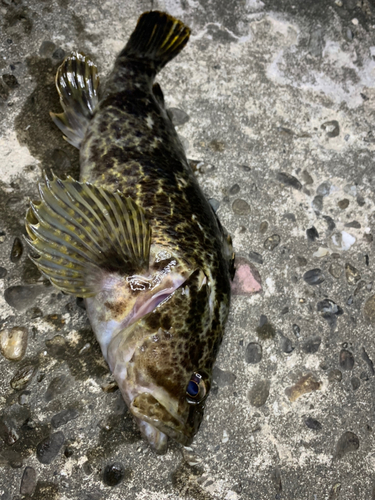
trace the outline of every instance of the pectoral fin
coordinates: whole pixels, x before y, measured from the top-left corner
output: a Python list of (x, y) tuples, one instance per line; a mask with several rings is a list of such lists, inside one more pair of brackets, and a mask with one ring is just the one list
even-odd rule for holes
[(72, 54), (66, 58), (58, 69), (56, 76), (56, 86), (60, 97), (60, 101), (64, 112), (60, 114), (50, 113), (51, 118), (64, 134), (66, 140), (75, 147), (79, 148), (86, 132), (87, 126), (93, 115), (96, 106), (98, 102), (98, 95), (99, 79), (97, 75), (97, 69), (93, 62), (86, 56), (77, 52)]
[(39, 185), (41, 201), (33, 202), (26, 215), (26, 228), (30, 239), (25, 240), (38, 257), (30, 257), (37, 266), (51, 281), (54, 285), (63, 291), (82, 297), (94, 296), (100, 289), (100, 280), (103, 272), (124, 275), (143, 272), (148, 269), (151, 234), (151, 230), (143, 210), (133, 200), (118, 193), (112, 193), (87, 183), (81, 183), (69, 177), (64, 182), (55, 176), (51, 182), (45, 175), (45, 183)]

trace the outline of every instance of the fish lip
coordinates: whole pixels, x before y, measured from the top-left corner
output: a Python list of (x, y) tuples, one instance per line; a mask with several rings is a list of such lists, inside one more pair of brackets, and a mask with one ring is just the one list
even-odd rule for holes
[[(196, 433), (193, 427), (189, 433), (188, 418), (184, 418), (178, 415), (174, 415), (166, 409), (162, 402), (155, 398), (151, 393), (143, 392), (134, 397), (130, 404), (129, 409), (139, 424), (145, 422), (170, 438), (185, 446), (189, 445), (192, 441)], [(170, 416), (170, 422), (176, 421), (177, 426), (169, 425), (160, 419), (159, 418), (150, 416), (140, 411), (135, 400), (140, 397), (146, 397), (153, 400), (151, 404), (155, 405), (160, 405), (161, 411)], [(149, 443), (154, 449), (154, 444), (144, 432), (143, 432)], [(189, 416), (189, 411), (187, 416)]]
[(135, 419), (142, 434), (147, 439), (148, 443), (155, 453), (162, 455), (167, 452), (168, 446), (169, 436), (159, 430), (151, 424), (143, 420), (137, 418)]

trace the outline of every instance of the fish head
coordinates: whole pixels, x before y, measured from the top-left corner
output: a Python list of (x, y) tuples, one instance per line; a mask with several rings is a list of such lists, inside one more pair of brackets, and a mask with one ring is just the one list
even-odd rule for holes
[(142, 433), (155, 451), (161, 453), (166, 452), (168, 437), (186, 446), (191, 443), (202, 421), (205, 402), (211, 386), (212, 368), (221, 336), (220, 322), (214, 320), (210, 303), (211, 288), (207, 282), (202, 284), (202, 273), (194, 272), (184, 283), (152, 311), (118, 335), (110, 344), (108, 350), (109, 362), (124, 398)]

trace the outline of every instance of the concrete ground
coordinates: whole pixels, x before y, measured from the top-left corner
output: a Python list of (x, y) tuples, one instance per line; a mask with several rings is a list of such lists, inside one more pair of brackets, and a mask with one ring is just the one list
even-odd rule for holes
[[(144, 0), (0, 0), (0, 106), (1, 126), (0, 149), (0, 338), (3, 354), (0, 358), (0, 499), (154, 500), (180, 499), (209, 500), (271, 499), (328, 500), (375, 499), (374, 327), (375, 309), (373, 278), (375, 207), (375, 9), (372, 0), (242, 0), (170, 0), (149, 2)], [(29, 198), (35, 198), (42, 168), (52, 167), (56, 174), (78, 175), (78, 152), (64, 141), (47, 113), (60, 110), (53, 80), (57, 65), (73, 48), (86, 52), (97, 62), (101, 75), (105, 75), (134, 27), (140, 13), (151, 8), (166, 10), (192, 27), (192, 39), (182, 54), (164, 69), (159, 79), (189, 159), (193, 160), (201, 186), (217, 209), (221, 221), (233, 236), (236, 254), (250, 258), (262, 277), (262, 292), (250, 297), (234, 297), (203, 424), (190, 449), (172, 445), (165, 456), (155, 456), (141, 438), (121, 399), (94, 339), (81, 302), (48, 286), (25, 254), (23, 220)]]

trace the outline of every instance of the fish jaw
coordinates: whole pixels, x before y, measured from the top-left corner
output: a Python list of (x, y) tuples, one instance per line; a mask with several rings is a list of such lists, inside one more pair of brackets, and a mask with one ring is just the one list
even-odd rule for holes
[(140, 419), (135, 419), (142, 434), (145, 438), (152, 449), (158, 454), (165, 454), (167, 450), (168, 446), (168, 436), (159, 430), (151, 424)]
[[(130, 404), (130, 411), (139, 423), (140, 430), (145, 436), (151, 447), (160, 453), (160, 450), (166, 448), (168, 437), (184, 445), (189, 445), (194, 436), (193, 427), (190, 427), (188, 420), (189, 414), (187, 406), (182, 415), (177, 412), (171, 411), (170, 404), (170, 399), (165, 406), (149, 392), (144, 392), (137, 395)], [(163, 436), (166, 436), (165, 443)], [(170, 406), (167, 410), (166, 406)]]

